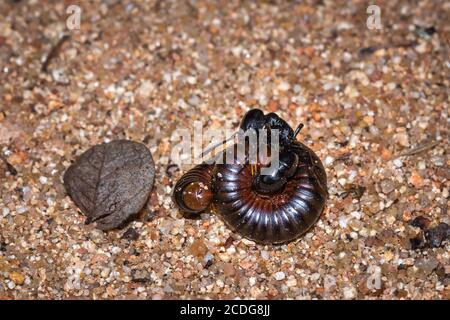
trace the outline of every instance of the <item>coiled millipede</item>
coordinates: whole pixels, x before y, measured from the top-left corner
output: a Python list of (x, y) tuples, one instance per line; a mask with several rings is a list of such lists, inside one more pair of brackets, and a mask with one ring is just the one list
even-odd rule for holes
[[(278, 163), (269, 173), (261, 174), (261, 168), (269, 165), (259, 158), (256, 164), (250, 164), (235, 157), (231, 163), (215, 162), (211, 164), (204, 163), (196, 166), (183, 175), (175, 185), (173, 199), (182, 212), (196, 214), (209, 210), (218, 213), (229, 227), (243, 236), (256, 242), (266, 244), (278, 244), (295, 240), (313, 226), (323, 212), (328, 194), (326, 173), (318, 156), (309, 148), (295, 139), (303, 126), (299, 125), (295, 131), (282, 119), (274, 113), (264, 114), (260, 109), (251, 109), (243, 118), (240, 127), (244, 132), (248, 130), (264, 130), (277, 129), (279, 133)], [(227, 152), (235, 151), (239, 143), (244, 143), (247, 151), (249, 145), (241, 141), (224, 151), (220, 156), (225, 157)]]

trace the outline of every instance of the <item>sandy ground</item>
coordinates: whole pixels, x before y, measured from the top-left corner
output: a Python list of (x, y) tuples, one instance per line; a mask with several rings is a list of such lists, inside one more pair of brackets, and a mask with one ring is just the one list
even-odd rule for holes
[[(159, 299), (190, 298), (339, 299), (449, 299), (449, 241), (431, 246), (437, 224), (450, 223), (448, 214), (450, 179), (448, 98), (449, 76), (449, 1), (380, 1), (382, 30), (367, 28), (367, 1), (305, 1), (301, 3), (282, 1), (159, 1), (78, 1), (81, 8), (81, 30), (68, 30), (66, 8), (75, 1), (0, 1), (0, 151), (3, 159), (0, 164), (0, 299), (132, 298)], [(326, 167), (330, 197), (320, 221), (300, 240), (281, 246), (259, 246), (230, 231), (216, 215), (204, 215), (198, 220), (183, 219), (170, 198), (174, 183), (190, 166), (175, 166), (170, 156), (176, 128), (193, 129), (193, 120), (202, 121), (204, 128), (236, 127), (245, 111), (253, 107), (276, 112), (293, 126), (302, 121), (305, 126), (299, 139), (316, 151)], [(120, 230), (105, 233), (85, 223), (85, 218), (66, 194), (61, 175), (76, 157), (95, 144), (121, 138), (144, 142), (152, 152), (156, 165), (155, 187), (147, 208), (137, 220)]]

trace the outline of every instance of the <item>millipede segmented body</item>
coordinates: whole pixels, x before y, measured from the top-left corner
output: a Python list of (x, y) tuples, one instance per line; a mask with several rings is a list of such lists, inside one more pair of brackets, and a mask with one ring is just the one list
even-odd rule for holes
[[(174, 189), (174, 201), (182, 211), (193, 214), (211, 209), (220, 215), (229, 227), (245, 237), (260, 243), (266, 244), (271, 243), (275, 244), (289, 242), (304, 234), (319, 218), (325, 207), (326, 199), (328, 195), (327, 188), (326, 173), (320, 160), (311, 149), (294, 139), (296, 135), (289, 126), (286, 140), (281, 136), (280, 166), (269, 176), (259, 176), (258, 173), (263, 165), (258, 162), (255, 166), (245, 163), (241, 163), (235, 158), (234, 162), (226, 164), (205, 164), (197, 165), (180, 178)], [(223, 155), (228, 151), (236, 149), (236, 145), (226, 150)], [(264, 124), (272, 120), (265, 119)], [(200, 201), (195, 200), (200, 197)]]

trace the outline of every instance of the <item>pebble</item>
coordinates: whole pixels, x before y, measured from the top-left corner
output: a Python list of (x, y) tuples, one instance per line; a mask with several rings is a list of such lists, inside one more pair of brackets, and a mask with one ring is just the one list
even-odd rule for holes
[(9, 279), (14, 282), (15, 285), (22, 285), (25, 281), (25, 277), (22, 273), (18, 272), (11, 272), (9, 275)]
[(435, 166), (439, 166), (440, 167), (444, 166), (445, 162), (445, 158), (442, 156), (433, 156), (432, 158), (431, 156), (431, 161)]
[(443, 243), (445, 241), (449, 239), (450, 237), (450, 227), (447, 223), (442, 222), (435, 227), (430, 229), (425, 232), (425, 237), (428, 242), (432, 247), (436, 248), (440, 247)]
[(155, 88), (154, 84), (149, 80), (143, 81), (137, 90), (137, 95), (143, 98), (149, 98), (153, 92)]
[(277, 272), (274, 274), (274, 278), (279, 281), (283, 280), (284, 278), (285, 280), (285, 273), (280, 271), (281, 272)]
[(450, 192), (449, 193), (449, 188), (443, 188), (442, 193), (441, 193), (443, 198), (449, 198)]
[(419, 269), (423, 271), (427, 274), (429, 274), (437, 267), (439, 263), (435, 258), (431, 257), (425, 257), (417, 259), (416, 258), (415, 265), (418, 269)]
[(254, 264), (254, 262), (249, 259), (245, 259), (239, 262), (239, 266), (245, 270), (247, 270), (251, 268)]
[(362, 213), (358, 211), (352, 211), (350, 215), (354, 218), (358, 220), (361, 219), (362, 215)]
[(204, 242), (205, 241), (198, 239), (200, 240), (195, 240), (191, 245), (189, 250), (191, 254), (197, 257), (202, 258), (205, 256), (208, 251), (208, 248)]
[(267, 260), (269, 259), (269, 254), (266, 250), (262, 250), (261, 253), (261, 255), (262, 259)]
[(395, 159), (394, 161), (393, 159), (393, 163), (397, 168), (401, 168), (403, 166), (403, 162), (399, 159)]
[(336, 286), (336, 279), (335, 277), (330, 275), (326, 275), (324, 279), (324, 287), (325, 291), (329, 292), (332, 288)]
[(383, 148), (382, 151), (381, 156), (383, 160), (387, 160), (386, 161), (391, 159), (392, 155), (391, 151), (389, 149)]
[(329, 167), (332, 163), (333, 165), (334, 159), (334, 158), (330, 156), (327, 156), (324, 161), (324, 165), (327, 167)]
[(204, 259), (205, 265), (211, 264), (214, 259), (214, 255), (208, 252), (204, 257)]
[(219, 278), (216, 282), (216, 283), (219, 288), (223, 288), (224, 286), (224, 282), (220, 279)]
[(340, 216), (338, 220), (339, 226), (342, 228), (346, 228), (347, 226), (347, 225), (349, 218), (346, 216)]
[(393, 255), (392, 251), (386, 251), (384, 254), (384, 258), (386, 262), (387, 262), (391, 261), (394, 257), (394, 253)]
[(278, 90), (283, 91), (288, 91), (290, 88), (290, 84), (288, 82), (282, 81), (277, 87)]
[(359, 93), (357, 89), (352, 85), (349, 85), (345, 88), (344, 93), (350, 98), (355, 98), (359, 97)]
[(387, 222), (389, 225), (393, 225), (395, 223), (396, 219), (394, 216), (390, 215), (387, 215), (389, 216), (385, 216), (387, 217), (385, 218)]
[(188, 84), (189, 83), (190, 85), (194, 85), (198, 82), (197, 81), (196, 77), (190, 76), (186, 78)]
[(59, 68), (61, 69), (54, 69), (51, 71), (52, 77), (54, 81), (61, 84), (66, 85), (70, 83), (70, 81), (67, 75), (66, 74), (66, 70), (63, 68)]
[(413, 170), (412, 174), (409, 180), (409, 181), (413, 186), (417, 188), (421, 188), (422, 187), (424, 182), (423, 181), (422, 177), (419, 175), (417, 171)]
[(422, 41), (419, 45), (415, 47), (415, 49), (417, 52), (422, 54), (427, 52), (427, 43), (424, 41)]
[(371, 126), (374, 122), (374, 117), (372, 116), (365, 116), (364, 115), (363, 120), (368, 126)]
[(26, 207), (20, 206), (16, 208), (16, 212), (19, 214), (22, 214), (28, 211), (28, 209)]
[(188, 102), (190, 105), (195, 107), (199, 106), (201, 101), (199, 97), (197, 95), (193, 95), (189, 97)]
[(10, 209), (6, 207), (2, 208), (2, 213), (3, 217), (7, 217), (5, 216), (9, 215), (10, 211)]
[(225, 253), (219, 253), (218, 255), (219, 259), (225, 262), (227, 262), (231, 260), (231, 258), (229, 254)]
[(344, 297), (346, 299), (354, 299), (356, 296), (356, 289), (352, 287), (345, 287), (343, 291)]
[(404, 147), (408, 147), (409, 145), (409, 138), (406, 132), (401, 132), (394, 135), (394, 141), (395, 141), (400, 145)]
[(139, 237), (139, 233), (135, 228), (129, 227), (131, 228), (127, 229), (122, 236), (123, 239), (126, 239), (134, 241), (138, 239)]
[(352, 56), (351, 53), (347, 52), (344, 52), (343, 57), (344, 62), (348, 62), (347, 63), (351, 61), (352, 60)]
[(235, 275), (236, 271), (232, 263), (225, 263), (224, 265), (223, 272), (224, 270), (224, 275), (227, 276), (231, 276)]
[(15, 287), (15, 283), (13, 281), (9, 281), (8, 283), (7, 281), (7, 285), (10, 290), (14, 289)]
[(382, 181), (381, 181), (380, 185), (381, 189), (384, 194), (388, 194), (395, 190), (395, 186), (394, 182), (390, 179), (386, 179)]
[(239, 88), (239, 93), (242, 95), (246, 95), (250, 93), (251, 93), (251, 89), (248, 85), (244, 85)]
[(39, 179), (40, 183), (43, 184), (47, 184), (48, 180), (48, 178), (43, 176), (42, 175)]
[(297, 280), (294, 278), (292, 278), (286, 281), (286, 285), (289, 287), (296, 287), (297, 285)]

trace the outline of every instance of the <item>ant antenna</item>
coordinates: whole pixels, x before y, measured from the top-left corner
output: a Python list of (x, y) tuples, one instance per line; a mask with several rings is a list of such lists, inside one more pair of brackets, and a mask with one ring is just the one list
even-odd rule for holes
[(299, 133), (304, 126), (304, 124), (300, 123), (296, 129), (294, 133), (294, 138), (296, 138)]
[(233, 134), (228, 138), (224, 140), (223, 141), (216, 144), (207, 149), (202, 152), (201, 157), (202, 158), (206, 155), (210, 153), (212, 151), (219, 146), (223, 145), (225, 144), (236, 136), (238, 132), (236, 132)]

